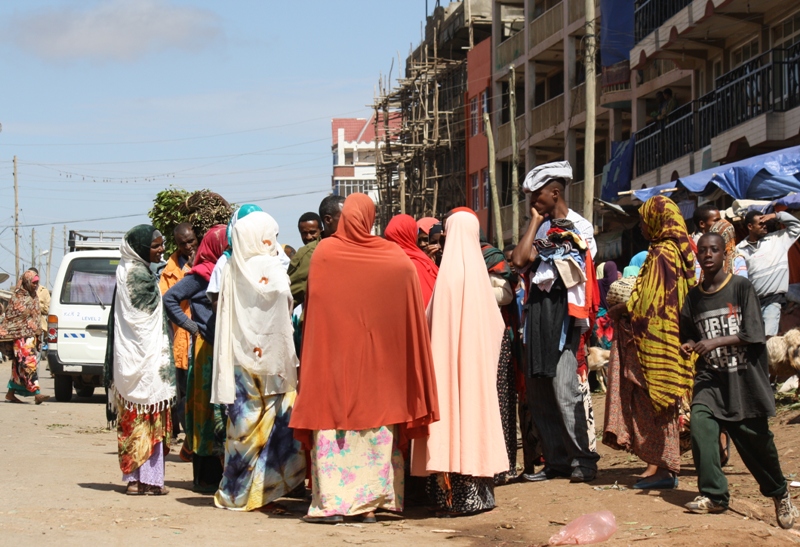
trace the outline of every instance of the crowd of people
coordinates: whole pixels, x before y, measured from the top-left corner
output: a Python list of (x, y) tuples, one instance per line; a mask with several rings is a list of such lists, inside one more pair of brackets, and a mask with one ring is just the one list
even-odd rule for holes
[[(495, 508), (495, 487), (513, 481), (538, 482), (566, 478), (572, 483), (593, 482), (598, 472), (597, 435), (608, 446), (633, 453), (648, 465), (632, 487), (643, 490), (678, 488), (681, 454), (691, 448), (698, 474), (699, 496), (685, 507), (695, 513), (726, 511), (730, 499), (723, 469), (733, 443), (765, 495), (774, 499), (778, 524), (790, 529), (799, 513), (791, 501), (767, 419), (776, 412), (767, 370), (766, 337), (777, 334), (781, 306), (789, 286), (786, 251), (800, 235), (800, 222), (793, 215), (749, 213), (744, 220), (749, 235), (737, 245), (734, 227), (711, 206), (698, 207), (694, 218), (699, 234), (690, 235), (678, 206), (664, 195), (651, 198), (640, 207), (641, 229), (650, 245), (625, 266), (609, 261), (597, 265), (593, 225), (568, 207), (564, 194), (573, 174), (567, 161), (540, 165), (527, 174), (523, 187), (530, 200), (530, 222), (518, 245), (499, 250), (488, 242), (472, 209), (455, 208), (442, 219), (395, 215), (380, 236), (374, 235), (375, 205), (366, 194), (325, 197), (317, 213), (304, 213), (297, 223), (304, 245), (294, 253), (280, 244), (277, 221), (253, 204), (236, 209), (229, 224), (214, 226), (199, 239), (189, 224), (178, 225), (172, 235), (176, 250), (163, 264), (164, 235), (150, 225), (135, 226), (124, 237), (109, 320), (106, 372), (110, 417), (116, 420), (120, 468), (129, 495), (166, 495), (164, 458), (183, 430), (180, 459), (192, 463), (194, 491), (213, 495), (217, 508), (246, 511), (261, 508), (284, 496), (310, 496), (307, 523), (340, 523), (348, 516), (375, 523), (377, 510), (402, 512), (407, 499), (425, 495), (439, 517), (467, 515)], [(41, 403), (33, 359), (39, 317), (35, 272), (24, 273), (0, 328), (0, 339), (13, 341), (13, 373), (6, 400), (33, 393)], [(598, 347), (610, 350), (604, 424), (595, 424), (586, 355)], [(783, 230), (767, 230), (773, 220), (786, 225)], [(520, 436), (524, 462), (516, 461)]]

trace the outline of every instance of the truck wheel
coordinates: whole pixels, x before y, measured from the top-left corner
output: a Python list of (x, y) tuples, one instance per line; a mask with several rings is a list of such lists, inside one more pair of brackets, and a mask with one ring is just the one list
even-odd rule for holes
[(72, 398), (72, 387), (73, 389), (72, 377), (68, 375), (56, 375), (54, 379), (54, 388), (56, 400), (59, 402), (70, 402)]
[(78, 396), (81, 397), (88, 398), (93, 396), (95, 388), (92, 386), (83, 386), (76, 390)]

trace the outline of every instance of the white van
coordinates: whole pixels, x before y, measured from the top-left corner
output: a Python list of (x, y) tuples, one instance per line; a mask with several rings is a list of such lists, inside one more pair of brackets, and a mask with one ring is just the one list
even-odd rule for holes
[(106, 351), (108, 319), (116, 281), (116, 270), (120, 260), (119, 245), (124, 234), (116, 232), (76, 232), (70, 231), (70, 252), (63, 258), (54, 283), (48, 319), (47, 356), (50, 371), (54, 376), (55, 398), (60, 402), (67, 402), (71, 400), (74, 387), (79, 397), (91, 397), (96, 387), (103, 387), (103, 369)]

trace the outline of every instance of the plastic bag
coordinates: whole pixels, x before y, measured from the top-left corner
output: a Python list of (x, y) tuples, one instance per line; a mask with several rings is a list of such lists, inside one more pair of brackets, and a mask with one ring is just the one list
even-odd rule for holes
[(549, 539), (549, 545), (582, 545), (602, 542), (607, 540), (616, 532), (617, 528), (615, 517), (610, 511), (601, 511), (593, 513), (585, 514), (572, 521)]

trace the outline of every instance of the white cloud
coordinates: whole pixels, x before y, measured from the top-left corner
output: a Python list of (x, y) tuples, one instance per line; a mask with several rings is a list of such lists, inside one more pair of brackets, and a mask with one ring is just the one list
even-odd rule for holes
[(103, 0), (86, 9), (82, 6), (43, 10), (17, 15), (11, 19), (4, 33), (13, 44), (48, 61), (87, 59), (95, 61), (132, 61), (150, 53), (171, 49), (198, 51), (221, 37), (222, 33), (218, 17), (212, 12), (194, 7), (171, 5), (168, 0)]

